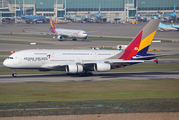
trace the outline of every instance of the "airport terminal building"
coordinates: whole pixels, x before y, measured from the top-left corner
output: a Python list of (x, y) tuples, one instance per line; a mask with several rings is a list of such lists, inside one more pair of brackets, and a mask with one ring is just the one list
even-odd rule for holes
[(43, 15), (48, 18), (62, 18), (66, 15), (70, 17), (79, 17), (84, 18), (88, 16), (90, 14), (97, 14), (99, 9), (99, 5), (100, 5), (101, 15), (111, 19), (114, 18), (119, 18), (123, 19), (130, 18), (135, 18), (136, 16), (149, 15), (155, 15), (155, 14), (160, 12), (160, 14), (168, 13), (172, 13), (174, 8), (174, 3), (176, 6), (176, 12), (178, 15), (179, 9), (179, 0), (0, 0), (1, 1), (1, 5), (0, 9), (1, 13), (1, 17), (13, 17), (15, 16), (20, 17), (21, 12), (20, 11), (20, 6), (23, 10), (25, 15)]

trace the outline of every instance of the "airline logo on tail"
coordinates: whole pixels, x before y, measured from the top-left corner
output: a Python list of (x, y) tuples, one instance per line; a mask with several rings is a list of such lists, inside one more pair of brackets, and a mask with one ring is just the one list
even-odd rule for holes
[(50, 24), (51, 26), (50, 30), (54, 33), (55, 33), (55, 30), (56, 28), (53, 21), (50, 20)]
[(143, 31), (141, 31), (137, 36), (129, 45), (125, 50), (124, 54), (118, 59), (122, 59), (127, 60), (133, 59), (131, 58), (136, 55), (138, 51), (142, 36)]

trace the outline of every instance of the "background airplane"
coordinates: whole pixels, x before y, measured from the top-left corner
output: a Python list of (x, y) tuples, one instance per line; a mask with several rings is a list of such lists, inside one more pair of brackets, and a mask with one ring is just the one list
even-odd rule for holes
[[(4, 66), (9, 68), (12, 69), (37, 69), (40, 71), (47, 71), (52, 70), (61, 71), (65, 71), (69, 74), (80, 74), (85, 75), (92, 71), (96, 71), (101, 72), (108, 71), (112, 69), (123, 67), (145, 62), (145, 60), (149, 60), (153, 59), (158, 56), (162, 56), (161, 55), (149, 54), (147, 53), (148, 49), (157, 30), (160, 20), (158, 19), (153, 19), (144, 27), (132, 41), (125, 50), (76, 50), (70, 49), (72, 50), (60, 49), (36, 49), (24, 50), (14, 53), (7, 58), (3, 63)], [(15, 71), (12, 75), (12, 76), (16, 76), (16, 75)], [(155, 62), (159, 61), (156, 58)]]
[[(172, 24), (168, 25), (164, 24), (160, 22), (159, 27), (158, 25), (158, 30), (161, 31), (168, 31), (175, 30), (179, 30), (179, 25), (170, 25)], [(154, 15), (154, 19), (157, 19), (156, 15), (155, 17)]]
[(99, 4), (99, 9), (98, 14), (92, 14), (91, 17), (95, 17), (100, 18), (101, 17), (100, 6)]
[(96, 22), (102, 22), (100, 21), (106, 22), (108, 20), (106, 18), (101, 16), (100, 5), (99, 6), (98, 14), (91, 14), (89, 18), (85, 18), (84, 21), (89, 21), (87, 22), (91, 21)]
[(171, 17), (175, 17), (176, 16), (176, 12), (175, 5), (174, 3), (174, 9), (172, 14), (167, 13), (166, 12), (165, 17), (167, 16)]
[(27, 31), (23, 30), (23, 32), (37, 33), (46, 34), (56, 35), (58, 40), (62, 40), (64, 38), (73, 38), (71, 39), (75, 41), (78, 39), (76, 38), (87, 39), (87, 34), (89, 33), (101, 31), (101, 29), (99, 30), (91, 31), (85, 32), (87, 31), (82, 30), (68, 29), (56, 28), (53, 21), (50, 20), (51, 29), (50, 27), (50, 29), (52, 33), (40, 32)]
[(165, 13), (163, 19), (165, 20), (163, 21), (169, 22), (178, 20), (177, 19), (176, 11), (175, 7), (175, 3), (174, 6), (173, 13)]
[(49, 21), (50, 20), (45, 17), (46, 16), (38, 15), (24, 15), (23, 12), (22, 8), (20, 8), (21, 14), (21, 18), (24, 19), (26, 23), (33, 23), (31, 24), (35, 23), (40, 22), (44, 23)]

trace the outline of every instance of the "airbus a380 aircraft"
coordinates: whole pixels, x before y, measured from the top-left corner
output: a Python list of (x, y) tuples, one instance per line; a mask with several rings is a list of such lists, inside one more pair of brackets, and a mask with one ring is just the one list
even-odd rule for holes
[(42, 33), (56, 35), (58, 40), (62, 40), (64, 38), (74, 38), (71, 40), (77, 40), (77, 38), (86, 39), (87, 39), (87, 35), (88, 33), (97, 32), (101, 30), (102, 29), (98, 30), (92, 31), (87, 32), (83, 30), (68, 29), (58, 28), (55, 27), (54, 22), (50, 20), (51, 29), (50, 27), (50, 29), (52, 33), (40, 32), (27, 31), (23, 30), (23, 32), (38, 33)]
[[(112, 69), (118, 68), (135, 64), (145, 62), (145, 60), (150, 60), (154, 58), (159, 55), (151, 54), (147, 53), (148, 49), (157, 30), (160, 20), (158, 19), (153, 19), (144, 27), (128, 46), (125, 50), (80, 50), (50, 49), (36, 49), (24, 50), (14, 53), (7, 58), (3, 63), (3, 65), (11, 69), (37, 69), (41, 71), (47, 71), (51, 70), (62, 71), (66, 71), (67, 73), (78, 74), (85, 74), (92, 71), (100, 71), (98, 72), (108, 71)], [(16, 75), (15, 71), (12, 75), (12, 76), (16, 76)], [(156, 61), (157, 63), (157, 60), (153, 60)]]

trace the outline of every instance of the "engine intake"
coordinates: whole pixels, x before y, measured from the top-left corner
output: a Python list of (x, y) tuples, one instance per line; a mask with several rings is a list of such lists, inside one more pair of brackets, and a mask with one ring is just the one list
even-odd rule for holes
[(78, 65), (74, 64), (75, 65), (70, 65), (66, 66), (66, 72), (69, 73), (75, 74), (76, 73), (82, 73), (83, 71), (83, 66), (82, 65)]
[(106, 63), (97, 63), (95, 64), (94, 65), (94, 70), (99, 72), (103, 72), (108, 71), (111, 69), (111, 65)]
[(62, 36), (58, 35), (57, 38), (59, 40), (63, 39), (62, 38)]

